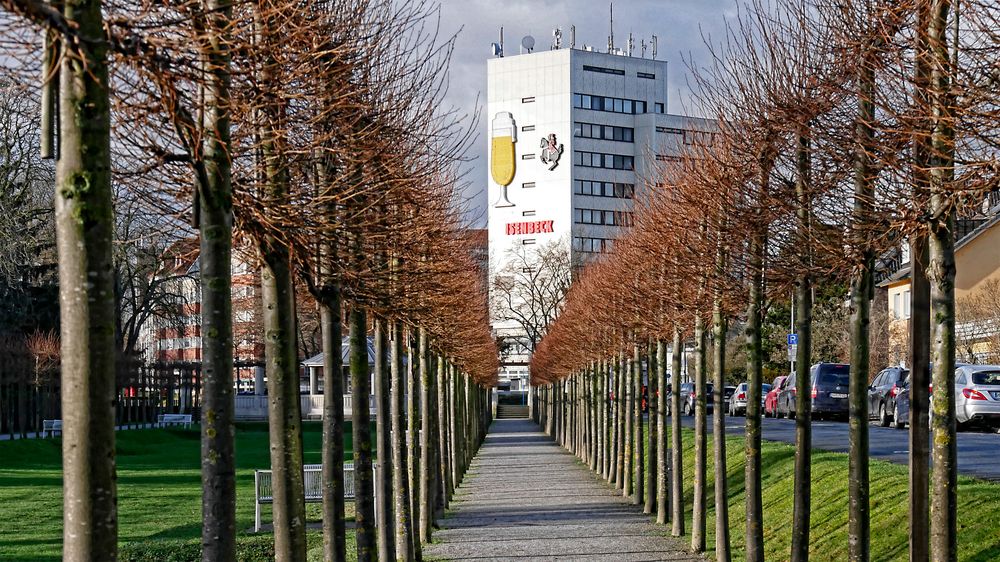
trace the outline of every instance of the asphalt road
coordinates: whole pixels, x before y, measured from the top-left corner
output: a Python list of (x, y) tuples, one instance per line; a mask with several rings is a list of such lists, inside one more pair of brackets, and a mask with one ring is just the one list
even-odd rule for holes
[[(964, 429), (958, 433), (958, 457), (960, 474), (1000, 482), (1000, 434)], [(906, 465), (908, 461), (908, 431), (869, 425), (870, 457)], [(848, 453), (848, 426), (847, 422), (814, 420), (812, 424), (813, 449)], [(795, 420), (763, 418), (763, 439), (794, 444)], [(726, 417), (728, 435), (735, 436), (744, 436), (745, 417)], [(685, 427), (694, 427), (693, 417), (683, 417)], [(708, 427), (711, 432), (711, 420)]]

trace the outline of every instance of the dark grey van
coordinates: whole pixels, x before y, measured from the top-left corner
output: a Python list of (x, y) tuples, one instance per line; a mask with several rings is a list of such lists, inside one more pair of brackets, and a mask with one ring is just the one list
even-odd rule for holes
[[(810, 370), (811, 380), (811, 409), (813, 417), (817, 418), (830, 417), (846, 418), (848, 414), (848, 395), (850, 366), (846, 364), (826, 363), (820, 363), (812, 366)], [(778, 398), (777, 410), (779, 417), (793, 418), (795, 414), (796, 402), (795, 379), (796, 375), (792, 373), (786, 381)]]

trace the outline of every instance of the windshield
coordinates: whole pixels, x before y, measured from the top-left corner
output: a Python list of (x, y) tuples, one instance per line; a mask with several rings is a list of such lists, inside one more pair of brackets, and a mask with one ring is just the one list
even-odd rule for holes
[(984, 371), (982, 372), (976, 372), (972, 374), (972, 383), (978, 385), (1000, 385), (1000, 371)]
[(763, 383), (762, 386), (762, 393), (764, 394), (768, 393), (772, 389), (772, 385), (771, 384)]
[(827, 372), (820, 375), (817, 385), (830, 386), (838, 385), (845, 386), (849, 385), (849, 375), (845, 374), (839, 374)]

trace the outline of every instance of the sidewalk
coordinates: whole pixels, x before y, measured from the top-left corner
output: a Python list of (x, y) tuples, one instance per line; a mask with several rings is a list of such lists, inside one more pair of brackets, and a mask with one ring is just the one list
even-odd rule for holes
[(435, 543), (427, 546), (424, 552), (428, 559), (461, 560), (631, 560), (670, 560), (703, 561), (707, 559), (687, 551), (687, 541), (667, 537), (668, 527), (655, 525), (650, 517), (641, 514), (641, 508), (634, 506), (541, 432), (538, 426), (527, 420), (495, 420), (485, 443), (474, 460), (451, 506), (451, 511), (441, 522), (442, 528), (434, 533)]

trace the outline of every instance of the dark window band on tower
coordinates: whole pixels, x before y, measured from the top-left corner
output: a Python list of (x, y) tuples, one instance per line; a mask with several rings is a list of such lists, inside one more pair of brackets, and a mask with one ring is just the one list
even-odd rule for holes
[(637, 72), (637, 76), (638, 78), (649, 79), (655, 79), (655, 74), (651, 73), (643, 72)]
[(587, 71), (601, 73), (614, 75), (623, 76), (625, 75), (625, 71), (620, 69), (616, 69), (586, 65), (584, 65), (582, 70)]

